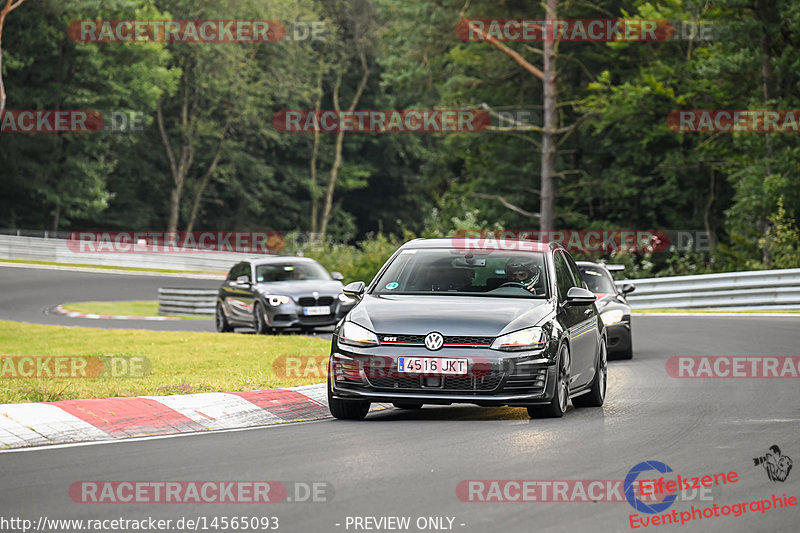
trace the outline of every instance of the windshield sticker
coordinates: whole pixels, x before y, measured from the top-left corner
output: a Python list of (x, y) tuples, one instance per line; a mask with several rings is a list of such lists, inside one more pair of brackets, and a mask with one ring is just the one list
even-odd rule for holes
[(399, 283), (395, 282), (391, 282), (385, 285), (385, 289), (392, 290), (398, 287), (399, 285)]
[(416, 254), (417, 250), (405, 250), (401, 251), (400, 255), (411, 254)]

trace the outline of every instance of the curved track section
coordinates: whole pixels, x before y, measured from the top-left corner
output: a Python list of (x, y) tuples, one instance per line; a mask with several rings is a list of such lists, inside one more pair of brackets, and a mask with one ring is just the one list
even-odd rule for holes
[[(45, 448), (0, 454), (0, 497), (6, 513), (27, 518), (163, 519), (233, 517), (279, 517), (279, 532), (409, 531), (510, 532), (573, 531), (632, 531), (630, 516), (636, 512), (627, 502), (543, 502), (491, 503), (462, 501), (455, 490), (461, 480), (621, 480), (641, 461), (661, 461), (686, 478), (735, 471), (739, 481), (711, 491), (706, 500), (676, 501), (668, 512), (770, 499), (772, 494), (800, 497), (800, 472), (795, 468), (784, 482), (770, 481), (764, 468), (753, 463), (774, 444), (795, 461), (800, 457), (800, 412), (797, 379), (676, 379), (666, 373), (666, 360), (674, 355), (800, 355), (800, 319), (784, 317), (634, 317), (635, 359), (610, 362), (608, 399), (604, 409), (570, 409), (562, 420), (529, 420), (522, 408), (428, 407), (418, 411), (389, 410), (370, 414), (365, 422), (326, 421), (256, 429), (96, 445)], [(82, 480), (257, 480), (329, 483), (328, 502), (309, 503), (283, 502), (268, 505), (199, 503), (153, 504), (140, 503), (78, 504), (69, 495), (69, 485)], [(3, 317), (60, 323), (67, 319), (44, 316), (40, 308), (53, 302), (49, 289), (72, 285), (70, 299), (79, 301), (93, 283), (126, 299), (145, 298), (141, 286), (160, 286), (160, 280), (134, 280), (137, 287), (118, 292), (116, 279), (87, 278), (64, 272), (51, 283), (36, 273), (1, 287)], [(659, 531), (796, 532), (798, 507), (703, 519), (684, 525), (648, 526)], [(410, 528), (379, 528), (365, 518), (410, 517)], [(444, 517), (446, 528), (416, 527), (419, 517)], [(8, 301), (17, 301), (15, 314), (7, 309)], [(372, 524), (372, 529), (355, 528), (353, 523)]]

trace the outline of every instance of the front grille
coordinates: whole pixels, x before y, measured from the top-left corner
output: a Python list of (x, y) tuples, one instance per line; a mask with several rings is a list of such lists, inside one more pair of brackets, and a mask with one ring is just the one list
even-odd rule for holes
[(313, 316), (305, 316), (299, 315), (298, 318), (301, 324), (317, 324), (325, 322), (329, 322), (335, 318), (331, 313), (327, 315)]
[(503, 392), (510, 393), (540, 394), (544, 392), (546, 382), (547, 368), (541, 368), (533, 370), (529, 370), (518, 367), (514, 373), (508, 376), (503, 387)]
[[(488, 346), (492, 344), (494, 337), (471, 336), (444, 336), (444, 346)], [(377, 335), (382, 344), (401, 345), (424, 345), (424, 340), (426, 335), (395, 335), (382, 333)], [(387, 338), (395, 339), (393, 340), (383, 340)]]
[(298, 298), (299, 305), (304, 306), (314, 306), (321, 305), (319, 306), (329, 305), (333, 304), (334, 298), (330, 296), (322, 296), (318, 298), (310, 297), (302, 297)]
[(394, 391), (410, 391), (431, 393), (474, 392), (491, 392), (498, 388), (505, 373), (501, 371), (482, 371), (473, 367), (471, 376), (446, 376), (442, 378), (440, 386), (425, 386), (425, 376), (405, 376), (398, 373), (396, 363), (389, 358), (373, 357), (365, 367), (364, 370), (370, 385), (377, 390)]

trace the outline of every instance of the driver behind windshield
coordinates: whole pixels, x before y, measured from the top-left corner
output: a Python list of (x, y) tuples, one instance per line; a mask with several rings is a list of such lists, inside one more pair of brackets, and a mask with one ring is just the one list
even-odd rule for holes
[(538, 266), (533, 265), (532, 268), (523, 264), (515, 262), (510, 262), (506, 265), (505, 270), (508, 282), (517, 283), (534, 294), (538, 293), (537, 285), (541, 278), (541, 271)]

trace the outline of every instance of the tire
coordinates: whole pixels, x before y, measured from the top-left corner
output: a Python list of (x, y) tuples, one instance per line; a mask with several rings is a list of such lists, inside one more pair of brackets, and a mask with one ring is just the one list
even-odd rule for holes
[(253, 326), (257, 334), (266, 334), (270, 329), (267, 323), (263, 308), (260, 303), (256, 303), (254, 309), (254, 324)]
[(561, 418), (566, 411), (569, 401), (569, 352), (565, 344), (559, 351), (557, 380), (553, 397), (549, 404), (541, 406), (531, 406), (527, 408), (530, 418)]
[(608, 364), (607, 363), (607, 350), (605, 340), (601, 339), (600, 353), (594, 378), (592, 382), (590, 392), (572, 399), (572, 402), (575, 407), (600, 407), (603, 405), (606, 393)]
[(421, 409), (423, 405), (422, 403), (406, 402), (397, 402), (391, 404), (396, 408), (401, 409), (412, 410)]
[(219, 302), (216, 307), (215, 319), (215, 323), (217, 332), (224, 333), (233, 331), (233, 329), (229, 323), (222, 309), (222, 306)]
[(332, 396), (329, 377), (328, 384), (328, 402), (331, 415), (335, 418), (345, 420), (363, 420), (369, 411), (371, 403), (368, 401), (357, 400), (353, 401), (340, 400)]

